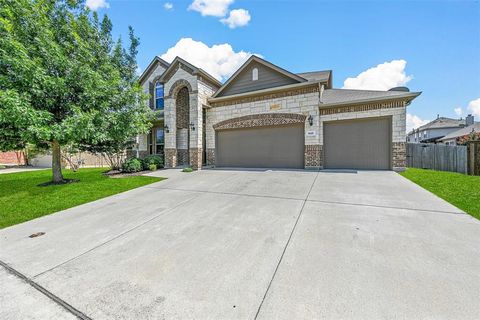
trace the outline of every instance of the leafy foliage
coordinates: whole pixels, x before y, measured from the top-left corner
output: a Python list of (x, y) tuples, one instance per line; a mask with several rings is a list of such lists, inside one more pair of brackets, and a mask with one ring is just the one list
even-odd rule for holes
[(465, 145), (466, 144), (470, 141), (476, 141), (480, 140), (480, 132), (478, 132), (472, 131), (470, 134), (460, 137), (457, 138), (457, 144), (461, 145)]
[(160, 168), (163, 167), (163, 159), (160, 157), (156, 155), (151, 155), (147, 156), (143, 159), (144, 167), (145, 170), (149, 169), (152, 164), (156, 166), (156, 168)]
[(54, 157), (53, 169), (54, 181), (62, 181), (59, 155), (61, 146), (76, 145), (82, 150), (111, 153), (123, 151), (131, 137), (148, 131), (154, 115), (145, 102), (145, 98), (136, 76), (136, 58), (139, 41), (130, 26), (129, 31), (129, 48), (125, 49), (120, 39), (115, 43), (111, 37), (112, 23), (106, 15), (100, 21), (96, 13), (91, 13), (85, 6), (83, 1), (73, 0), (0, 0), (0, 150), (10, 150), (22, 147), (28, 142), (38, 145), (50, 144)]
[(144, 166), (143, 162), (141, 159), (135, 158), (130, 158), (123, 163), (122, 167), (122, 171), (129, 173), (138, 172), (143, 170)]

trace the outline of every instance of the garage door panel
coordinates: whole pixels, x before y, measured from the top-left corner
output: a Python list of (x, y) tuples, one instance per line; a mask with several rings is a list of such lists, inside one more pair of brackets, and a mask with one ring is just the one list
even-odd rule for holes
[(300, 168), (304, 168), (304, 132), (303, 123), (298, 125), (280, 126), (226, 130), (218, 131), (216, 134), (217, 166), (238, 167), (244, 167)]
[(391, 168), (390, 162), (391, 146), (391, 118), (377, 118), (375, 119), (362, 119), (347, 121), (337, 121), (324, 123), (325, 168), (354, 169), (378, 169), (387, 170)]

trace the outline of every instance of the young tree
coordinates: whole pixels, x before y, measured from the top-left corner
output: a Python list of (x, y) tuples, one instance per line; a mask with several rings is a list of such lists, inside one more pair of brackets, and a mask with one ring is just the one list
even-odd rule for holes
[[(145, 97), (136, 79), (136, 55), (139, 42), (130, 27), (130, 44), (127, 52), (120, 40), (114, 45), (111, 34), (112, 24), (106, 15), (100, 23), (98, 16), (87, 9), (83, 1), (73, 0), (0, 0), (0, 104), (0, 123), (5, 124), (0, 131), (0, 139), (9, 138), (3, 149), (12, 149), (16, 138), (21, 145), (28, 142), (38, 145), (50, 144), (52, 152), (53, 183), (63, 183), (61, 167), (61, 146), (79, 144), (85, 147), (94, 147), (111, 141), (113, 132), (121, 137), (117, 128), (127, 123), (130, 130), (124, 131), (124, 139), (139, 133), (145, 133), (149, 128), (153, 113), (144, 102)], [(15, 107), (10, 110), (9, 105)]]

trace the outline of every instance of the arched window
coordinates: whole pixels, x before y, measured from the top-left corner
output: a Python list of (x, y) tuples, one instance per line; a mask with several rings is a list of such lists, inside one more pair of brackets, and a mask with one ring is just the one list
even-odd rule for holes
[(162, 83), (158, 82), (156, 82), (155, 87), (155, 108), (158, 110), (163, 110), (164, 108), (164, 87)]
[(255, 67), (252, 71), (252, 81), (254, 81), (258, 80), (258, 69), (256, 68)]

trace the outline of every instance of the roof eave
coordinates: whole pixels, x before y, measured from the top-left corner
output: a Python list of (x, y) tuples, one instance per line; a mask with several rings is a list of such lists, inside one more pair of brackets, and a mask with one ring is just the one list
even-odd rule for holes
[(231, 100), (264, 94), (300, 88), (306, 86), (319, 85), (326, 82), (318, 81), (311, 81), (309, 82), (305, 82), (276, 87), (264, 89), (242, 93), (226, 96), (218, 97), (212, 97), (207, 99), (208, 103), (215, 102), (219, 102)]
[(157, 56), (155, 56), (145, 70), (140, 76), (138, 80), (139, 83), (142, 83), (145, 79), (151, 72), (153, 70), (151, 70), (157, 62), (163, 64), (166, 68), (167, 70), (170, 66), (170, 64), (161, 58)]
[(410, 102), (421, 94), (423, 92), (413, 92), (404, 95), (392, 96), (378, 97), (366, 99), (361, 99), (341, 102), (329, 103), (320, 103), (320, 107), (322, 108), (327, 107), (331, 107), (347, 105), (363, 103), (375, 102), (387, 100), (394, 100), (403, 99), (408, 101), (406, 102)]

